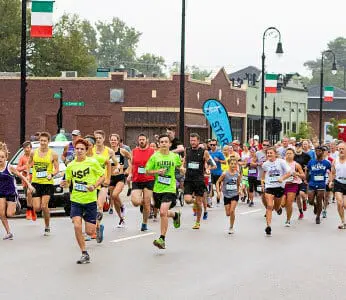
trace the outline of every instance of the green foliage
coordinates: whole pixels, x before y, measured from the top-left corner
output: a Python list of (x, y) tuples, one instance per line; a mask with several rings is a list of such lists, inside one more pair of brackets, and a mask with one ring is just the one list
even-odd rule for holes
[(327, 129), (327, 134), (333, 137), (334, 138), (338, 138), (338, 124), (341, 124), (346, 123), (346, 119), (336, 120), (338, 119), (333, 118), (329, 120), (331, 124)]
[[(198, 80), (204, 81), (207, 77), (209, 77), (212, 72), (213, 71), (208, 70), (204, 70), (194, 65), (192, 66), (185, 65), (185, 73), (190, 74), (191, 74), (191, 78)], [(174, 62), (171, 68), (170, 67), (170, 72), (171, 74), (180, 72), (180, 62)]]
[(301, 140), (302, 139), (311, 139), (315, 136), (314, 131), (310, 123), (308, 122), (301, 122), (299, 126), (298, 132), (294, 133), (295, 132), (290, 132), (289, 137), (295, 137), (297, 141)]
[(166, 67), (164, 58), (160, 56), (155, 56), (154, 54), (146, 53), (141, 56), (135, 60), (134, 64), (134, 68), (138, 70), (141, 73), (148, 77), (158, 76), (161, 77), (165, 76), (162, 69)]

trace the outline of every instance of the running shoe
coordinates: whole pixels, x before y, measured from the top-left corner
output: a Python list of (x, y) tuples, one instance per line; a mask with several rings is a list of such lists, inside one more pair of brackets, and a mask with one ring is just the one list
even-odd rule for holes
[(307, 201), (305, 200), (303, 200), (303, 211), (306, 211), (307, 209)]
[(291, 227), (291, 225), (290, 221), (286, 221), (285, 223), (285, 227)]
[(113, 214), (113, 209), (111, 207), (109, 210), (109, 214)]
[(314, 207), (313, 211), (316, 216), (317, 211), (317, 207), (315, 203), (314, 204), (313, 203)]
[(339, 225), (338, 228), (339, 229), (346, 229), (346, 224), (343, 223)]
[(44, 236), (49, 236), (50, 234), (50, 228), (48, 227), (49, 228), (45, 228), (44, 232)]
[(89, 235), (85, 234), (84, 237), (84, 241), (91, 241), (92, 239)]
[(249, 207), (253, 207), (254, 206), (254, 202), (252, 200), (249, 204)]
[(208, 218), (208, 212), (204, 212), (203, 215), (203, 220), (207, 220)]
[[(250, 204), (250, 200), (248, 198), (246, 202), (248, 204)], [(245, 198), (246, 198), (246, 197), (245, 196)]]
[(194, 227), (193, 225), (192, 229), (200, 229), (200, 223), (199, 222), (195, 222)]
[(271, 235), (271, 227), (269, 226), (267, 226), (265, 230), (265, 231), (268, 237), (269, 236)]
[(281, 207), (277, 210), (277, 214), (280, 215), (282, 214), (282, 208)]
[(175, 218), (173, 218), (173, 224), (175, 228), (179, 228), (181, 224), (181, 219), (180, 221), (181, 217), (181, 212), (177, 212), (177, 217)]
[(33, 209), (32, 212), (32, 221), (36, 221), (37, 219), (37, 215), (35, 211)]
[(125, 222), (123, 218), (121, 218), (118, 225), (116, 226), (119, 228), (124, 228), (125, 226)]
[(161, 238), (159, 238), (153, 241), (153, 245), (160, 249), (165, 249), (165, 241)]
[(321, 218), (317, 216), (316, 219), (316, 224), (320, 224), (321, 223), (320, 219)]
[(86, 264), (90, 263), (90, 257), (88, 253), (84, 254), (82, 254), (81, 258), (79, 260), (78, 259), (76, 263), (79, 264)]
[(104, 236), (104, 226), (103, 224), (99, 224), (101, 225), (97, 228), (96, 229), (96, 239), (97, 243), (102, 243)]
[(131, 194), (132, 189), (130, 187), (127, 192), (127, 193), (128, 198)]
[(328, 211), (324, 210), (322, 212), (322, 217), (325, 218), (327, 217), (327, 212)]
[(141, 231), (143, 232), (148, 231), (148, 229), (147, 224), (142, 223), (141, 227)]
[(126, 212), (126, 208), (124, 204), (123, 205), (122, 204), (120, 208), (121, 212), (121, 214), (124, 218)]
[(300, 213), (299, 216), (299, 218), (297, 219), (302, 220), (304, 218), (304, 214), (302, 213)]
[(26, 220), (32, 220), (32, 211), (29, 209), (27, 209), (26, 212)]
[(13, 234), (11, 233), (6, 234), (3, 238), (3, 240), (13, 240)]
[(231, 226), (228, 231), (228, 234), (234, 234), (234, 230)]

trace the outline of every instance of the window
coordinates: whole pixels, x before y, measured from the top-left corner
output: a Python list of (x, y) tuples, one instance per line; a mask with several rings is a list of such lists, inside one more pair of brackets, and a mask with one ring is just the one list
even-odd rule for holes
[(294, 134), (297, 130), (296, 126), (297, 128), (296, 123), (297, 122), (292, 122), (292, 132), (294, 132)]

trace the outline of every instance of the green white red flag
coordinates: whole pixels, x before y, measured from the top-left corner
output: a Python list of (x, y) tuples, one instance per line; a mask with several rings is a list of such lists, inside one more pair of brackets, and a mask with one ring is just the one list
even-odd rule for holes
[(268, 93), (277, 93), (277, 79), (278, 75), (276, 74), (266, 74), (265, 77), (265, 92)]
[(334, 97), (334, 88), (331, 86), (328, 86), (324, 87), (324, 101), (327, 102), (332, 102)]
[(53, 29), (53, 5), (54, 1), (44, 0), (32, 0), (32, 4), (31, 25), (31, 37), (36, 38), (51, 38)]

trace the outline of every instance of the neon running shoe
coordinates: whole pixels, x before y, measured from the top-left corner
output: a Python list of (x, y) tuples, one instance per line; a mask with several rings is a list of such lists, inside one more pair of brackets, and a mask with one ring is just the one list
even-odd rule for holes
[(200, 223), (199, 222), (195, 222), (194, 227), (193, 225), (192, 229), (200, 229)]
[(153, 245), (160, 249), (165, 249), (165, 241), (161, 238), (159, 238), (153, 241)]
[(177, 214), (176, 218), (173, 218), (173, 224), (175, 228), (179, 228), (181, 224), (181, 212), (177, 212)]

